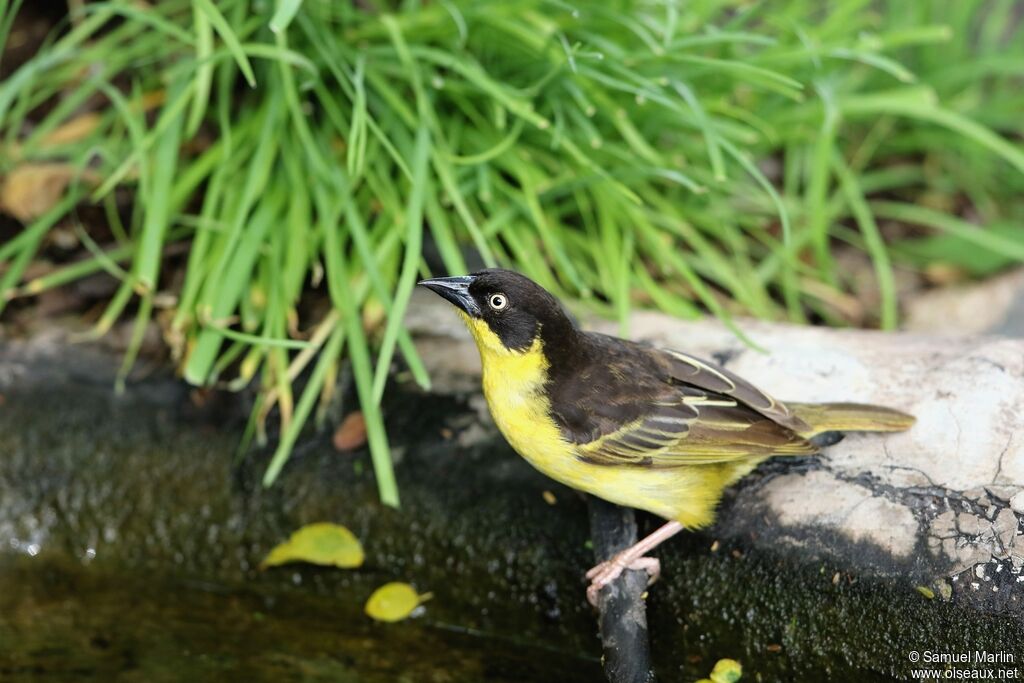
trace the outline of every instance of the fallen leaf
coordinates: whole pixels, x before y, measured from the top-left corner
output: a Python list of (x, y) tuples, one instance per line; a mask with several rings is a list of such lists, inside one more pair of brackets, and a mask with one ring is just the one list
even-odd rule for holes
[(423, 602), (431, 597), (429, 593), (420, 596), (410, 584), (399, 582), (390, 582), (378, 588), (369, 598), (364, 609), (366, 614), (377, 621), (392, 623), (405, 619)]
[(930, 588), (926, 586), (917, 586), (916, 589), (919, 593), (929, 600), (934, 599), (935, 595), (934, 591)]
[(65, 163), (49, 162), (51, 163), (26, 163), (18, 166), (7, 174), (0, 192), (0, 208), (22, 222), (26, 223), (42, 215), (58, 203), (63, 196), (68, 185), (78, 171), (70, 165)]
[(293, 533), (288, 540), (272, 549), (260, 565), (260, 569), (292, 562), (300, 562), (345, 568), (353, 568), (361, 566), (364, 560), (364, 553), (359, 541), (351, 531), (343, 526), (331, 523), (314, 523), (305, 526)]
[(362, 446), (366, 441), (366, 427), (364, 417), (362, 411), (355, 411), (346, 416), (334, 433), (333, 438), (333, 445), (339, 451), (349, 451), (354, 450)]
[(710, 679), (716, 683), (734, 683), (740, 679), (742, 674), (742, 669), (741, 665), (738, 661), (731, 659), (721, 659), (715, 665), (710, 675)]
[[(79, 141), (93, 132), (101, 119), (99, 115), (93, 112), (89, 112), (68, 120), (43, 137), (39, 143), (40, 148), (47, 148)], [(18, 160), (22, 155), (22, 145), (16, 142), (8, 147), (8, 155), (11, 160)]]
[(162, 89), (158, 89), (147, 92), (143, 94), (141, 100), (132, 101), (132, 111), (149, 111), (164, 104), (166, 100), (166, 91)]
[(101, 114), (94, 112), (87, 112), (66, 121), (48, 134), (43, 139), (43, 145), (53, 146), (75, 142), (85, 138), (94, 131), (101, 120)]
[[(86, 138), (95, 131), (102, 120), (102, 112), (89, 111), (81, 114), (67, 120), (45, 135), (40, 141), (39, 146), (44, 148), (77, 142)], [(130, 107), (132, 111), (148, 111), (165, 103), (166, 93), (162, 89), (144, 94), (140, 100), (133, 101)], [(10, 158), (16, 159), (21, 156), (22, 146), (15, 142), (8, 150)]]
[(960, 266), (945, 262), (933, 262), (925, 266), (923, 270), (923, 274), (926, 280), (931, 284), (937, 287), (951, 286), (965, 281), (969, 279), (970, 274)]

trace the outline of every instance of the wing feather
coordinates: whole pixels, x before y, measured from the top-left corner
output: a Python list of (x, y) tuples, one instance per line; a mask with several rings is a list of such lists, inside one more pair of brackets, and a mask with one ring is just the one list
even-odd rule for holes
[(749, 407), (774, 422), (796, 432), (802, 432), (810, 429), (809, 425), (791, 412), (785, 404), (775, 399), (744, 379), (725, 369), (679, 351), (661, 349), (652, 351), (665, 366), (669, 376), (680, 382), (733, 399)]
[(817, 449), (799, 434), (809, 431), (809, 426), (783, 404), (728, 370), (681, 352), (654, 348), (593, 333), (588, 336), (588, 356), (604, 360), (551, 384), (555, 393), (552, 413), (580, 460), (601, 465), (665, 468), (745, 461), (775, 455), (813, 454)]
[(733, 462), (774, 455), (797, 455), (814, 453), (817, 449), (804, 438), (744, 404), (724, 396), (687, 387), (676, 391), (673, 400), (666, 397), (652, 403), (652, 411), (611, 433), (577, 446), (577, 457), (592, 464), (663, 468)]
[(678, 429), (670, 432), (663, 429), (650, 429), (650, 419), (641, 418), (615, 431), (578, 446), (578, 458), (596, 465), (628, 465), (659, 468), (734, 462), (770, 456), (791, 455), (811, 455), (817, 451), (816, 447), (800, 435), (733, 401), (727, 406), (723, 400), (715, 400), (698, 408), (691, 402), (679, 399), (680, 408), (695, 408), (697, 414)]

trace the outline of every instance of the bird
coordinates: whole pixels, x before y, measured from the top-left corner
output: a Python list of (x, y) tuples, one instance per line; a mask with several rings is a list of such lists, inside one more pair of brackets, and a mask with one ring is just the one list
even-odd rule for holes
[(891, 408), (853, 403), (813, 403), (781, 402), (724, 367), (679, 351), (581, 329), (551, 293), (519, 272), (492, 267), (466, 275), (425, 279), (418, 283), (453, 304), (473, 337), (481, 358), (483, 391), (494, 422), (511, 447), (535, 468), (555, 481), (616, 504), (649, 512), (667, 521), (653, 533), (588, 571), (587, 599), (595, 606), (600, 591), (627, 569), (645, 570), (651, 583), (660, 575), (660, 562), (647, 554), (684, 529), (697, 530), (710, 526), (723, 491), (771, 456), (809, 456), (820, 452), (816, 437), (844, 431), (898, 432), (911, 428), (915, 417)]

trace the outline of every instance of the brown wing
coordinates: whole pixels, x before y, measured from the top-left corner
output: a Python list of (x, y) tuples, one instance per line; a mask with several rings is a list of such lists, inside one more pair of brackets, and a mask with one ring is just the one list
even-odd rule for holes
[(680, 386), (674, 395), (651, 405), (643, 416), (613, 432), (577, 447), (577, 456), (587, 462), (604, 465), (627, 465), (660, 468), (731, 462), (774, 455), (801, 455), (814, 453), (818, 449), (797, 434), (733, 399), (723, 395)]
[(651, 354), (664, 368), (668, 376), (687, 385), (726, 396), (754, 410), (770, 420), (795, 432), (804, 432), (810, 429), (809, 425), (791, 412), (785, 404), (773, 398), (742, 378), (721, 367), (682, 352), (664, 349), (651, 349)]
[[(590, 340), (608, 362), (608, 372), (596, 373), (591, 368), (584, 380), (571, 383), (573, 422), (560, 420), (567, 437), (577, 445), (577, 457), (594, 464), (669, 467), (730, 462), (773, 455), (814, 453), (817, 449), (798, 434), (809, 427), (782, 404), (734, 374), (712, 364), (679, 352), (651, 348), (596, 334)], [(558, 401), (563, 407), (571, 402)]]

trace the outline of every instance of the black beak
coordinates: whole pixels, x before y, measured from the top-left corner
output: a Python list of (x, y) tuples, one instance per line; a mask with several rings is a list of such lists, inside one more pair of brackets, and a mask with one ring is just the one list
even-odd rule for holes
[(481, 312), (475, 301), (469, 292), (469, 287), (476, 277), (468, 275), (442, 278), (433, 278), (421, 281), (417, 284), (433, 291), (471, 316), (479, 317)]

